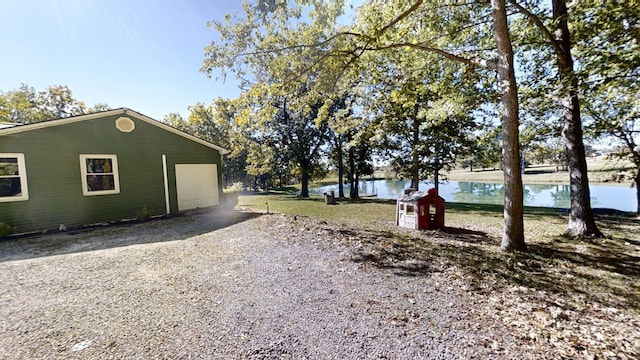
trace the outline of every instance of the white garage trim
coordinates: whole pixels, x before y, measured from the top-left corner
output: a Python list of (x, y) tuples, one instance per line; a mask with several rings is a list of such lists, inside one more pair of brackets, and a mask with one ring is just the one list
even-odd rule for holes
[(181, 211), (190, 209), (214, 206), (219, 204), (217, 164), (175, 164), (176, 176), (176, 186), (178, 205), (178, 210)]
[(170, 210), (169, 189), (168, 180), (167, 163), (167, 159), (165, 154), (163, 154), (162, 157), (163, 180), (164, 190), (165, 203), (166, 213), (167, 215), (170, 214)]

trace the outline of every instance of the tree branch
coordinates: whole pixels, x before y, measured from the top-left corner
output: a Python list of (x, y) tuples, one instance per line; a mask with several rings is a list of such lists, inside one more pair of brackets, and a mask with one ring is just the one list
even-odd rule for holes
[(451, 53), (444, 50), (423, 45), (405, 42), (406, 43), (396, 43), (384, 46), (376, 47), (368, 47), (363, 50), (368, 51), (375, 51), (399, 48), (405, 47), (409, 47), (415, 49), (431, 52), (442, 56), (446, 58), (454, 61), (463, 63), (468, 65), (485, 67), (494, 70), (498, 69), (497, 63), (483, 59), (471, 59), (467, 58), (457, 55)]
[(277, 53), (289, 50), (293, 50), (307, 48), (319, 48), (329, 43), (337, 38), (341, 36), (350, 36), (362, 38), (365, 38), (365, 36), (361, 34), (353, 32), (346, 31), (337, 33), (324, 40), (317, 43), (309, 44), (300, 44), (282, 47), (270, 49), (263, 49), (256, 51), (240, 53), (237, 57), (251, 56), (255, 55), (259, 55), (271, 53)]
[(413, 12), (419, 8), (423, 3), (423, 0), (418, 0), (408, 9), (402, 13), (395, 19), (393, 20), (388, 24), (383, 27), (378, 31), (375, 34), (376, 37), (381, 35), (390, 28), (408, 16)]
[(567, 57), (564, 51), (555, 37), (551, 32), (544, 24), (537, 15), (534, 14), (516, 2), (516, 0), (508, 0), (511, 5), (515, 7), (518, 11), (524, 15), (535, 25), (539, 28), (543, 35), (545, 37), (549, 40), (556, 53), (563, 57)]

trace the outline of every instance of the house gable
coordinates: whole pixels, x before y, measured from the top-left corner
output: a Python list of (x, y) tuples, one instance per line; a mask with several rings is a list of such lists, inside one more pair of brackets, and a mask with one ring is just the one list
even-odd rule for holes
[(67, 125), (72, 123), (104, 118), (119, 115), (125, 119), (128, 114), (140, 120), (164, 130), (219, 151), (221, 155), (229, 154), (229, 150), (223, 148), (181, 131), (130, 109), (122, 108), (67, 118), (18, 126), (5, 127), (0, 127), (0, 136), (7, 135), (63, 125)]

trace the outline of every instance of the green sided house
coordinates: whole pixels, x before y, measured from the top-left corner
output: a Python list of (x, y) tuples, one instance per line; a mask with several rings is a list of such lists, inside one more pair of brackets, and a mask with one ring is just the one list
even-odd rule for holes
[(127, 108), (122, 108), (103, 112), (33, 124), (0, 128), (0, 221), (15, 227), (15, 233), (20, 233), (60, 228), (61, 224), (71, 227), (136, 218), (145, 206), (152, 215), (172, 214), (184, 210), (218, 205), (222, 196), (221, 182), (222, 158), (228, 151), (220, 147), (192, 136)]

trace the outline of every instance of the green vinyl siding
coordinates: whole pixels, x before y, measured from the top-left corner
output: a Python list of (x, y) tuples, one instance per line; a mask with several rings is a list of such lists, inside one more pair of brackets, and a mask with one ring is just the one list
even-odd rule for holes
[[(153, 215), (166, 214), (162, 162), (162, 154), (166, 155), (171, 212), (177, 212), (175, 181), (175, 163), (216, 163), (221, 170), (221, 158), (218, 151), (141, 120), (129, 114), (118, 115), (65, 124), (0, 136), (0, 153), (24, 153), (30, 200), (25, 201), (0, 203), (0, 220), (16, 227), (16, 233), (57, 228), (61, 224), (70, 227), (134, 218), (145, 205)], [(80, 154), (117, 155), (120, 192), (115, 194), (84, 196), (82, 190), (80, 160)], [(125, 115), (135, 122), (135, 131), (124, 133), (115, 128), (115, 119)], [(218, 174), (220, 184), (222, 174)]]

